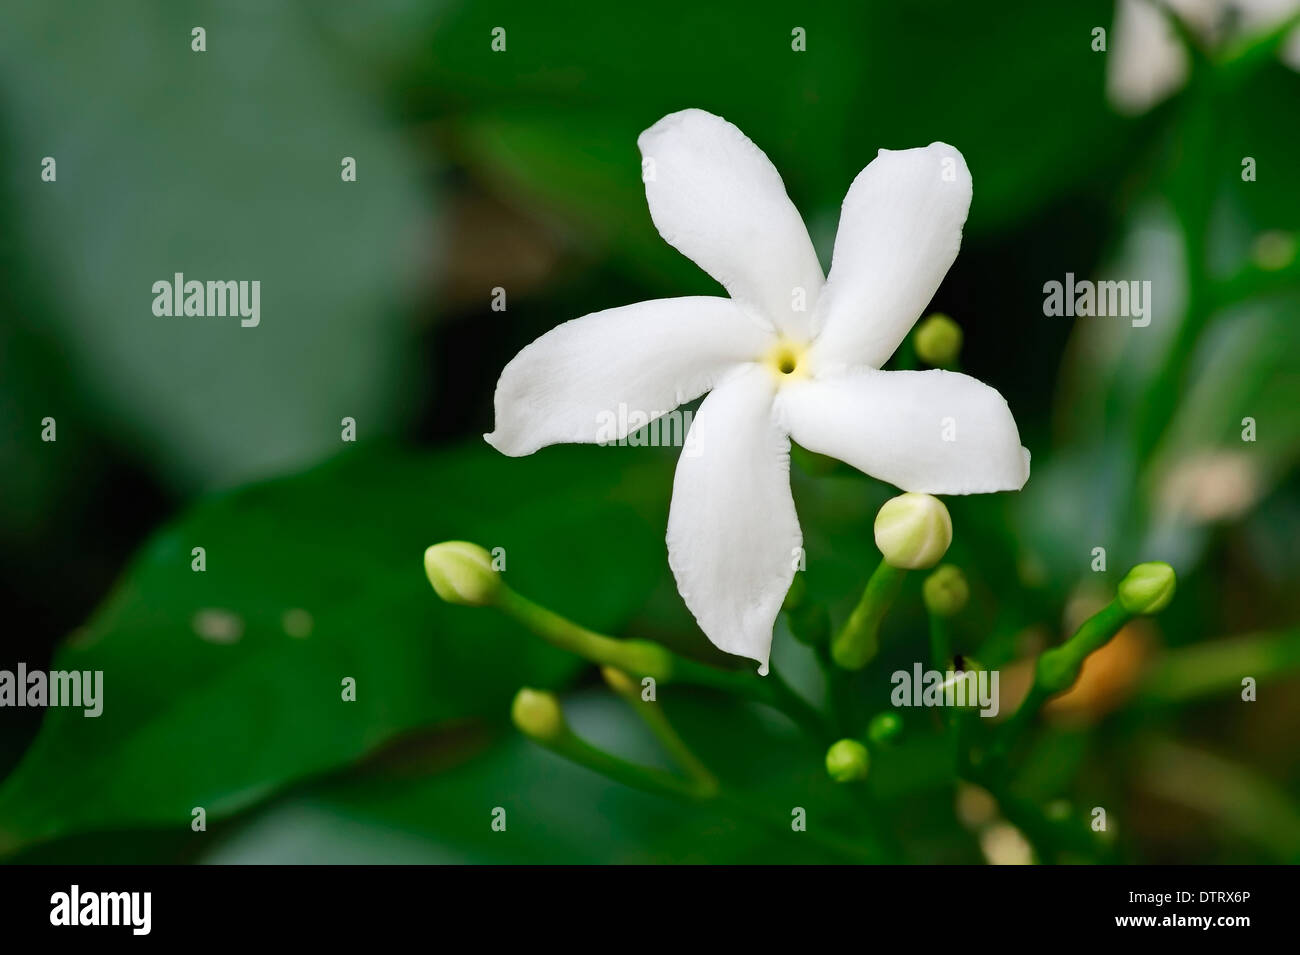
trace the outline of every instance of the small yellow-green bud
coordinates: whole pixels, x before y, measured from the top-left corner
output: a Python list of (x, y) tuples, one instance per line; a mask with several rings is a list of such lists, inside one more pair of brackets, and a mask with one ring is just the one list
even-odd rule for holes
[(615, 693), (626, 698), (635, 698), (639, 696), (641, 686), (622, 670), (609, 666), (602, 666), (601, 671), (602, 676), (607, 684)]
[(1172, 567), (1164, 562), (1148, 562), (1134, 566), (1119, 584), (1118, 593), (1119, 600), (1124, 609), (1133, 614), (1154, 614), (1165, 608), (1172, 600), (1176, 587), (1176, 576)]
[(946, 564), (939, 567), (930, 574), (923, 583), (922, 592), (925, 605), (931, 613), (946, 617), (959, 613), (965, 606), (969, 598), (969, 586), (961, 570), (954, 565)]
[(864, 745), (856, 740), (847, 738), (838, 741), (829, 748), (826, 755), (826, 769), (831, 778), (836, 782), (845, 783), (863, 779), (867, 776), (870, 760), (868, 751)]
[(927, 494), (906, 493), (886, 501), (878, 513), (874, 525), (875, 541), (885, 559), (891, 566), (911, 570), (931, 568), (943, 558), (952, 540), (952, 524), (947, 508), (939, 499)]
[(527, 736), (543, 743), (552, 743), (562, 738), (568, 731), (560, 702), (553, 693), (524, 687), (517, 692), (511, 708), (511, 718), (516, 727)]
[(449, 541), (430, 546), (425, 552), (424, 565), (429, 580), (438, 596), (449, 603), (471, 606), (482, 606), (494, 603), (501, 587), (500, 574), (492, 567), (492, 557), (485, 549), (475, 544), (461, 541)]
[(935, 367), (943, 367), (953, 364), (960, 354), (963, 338), (961, 327), (947, 315), (935, 313), (922, 320), (918, 325), (914, 334), (914, 345), (917, 356), (925, 363)]
[(1252, 244), (1251, 257), (1255, 265), (1263, 271), (1279, 271), (1293, 265), (1300, 250), (1300, 244), (1295, 234), (1277, 230), (1270, 230), (1259, 235)]
[(874, 743), (881, 744), (891, 742), (901, 733), (904, 723), (898, 714), (891, 712), (882, 712), (873, 717), (868, 725), (867, 734), (869, 740)]

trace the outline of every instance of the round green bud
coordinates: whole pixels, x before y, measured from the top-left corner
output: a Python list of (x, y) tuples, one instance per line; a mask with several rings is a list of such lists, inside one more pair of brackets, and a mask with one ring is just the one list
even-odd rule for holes
[(903, 727), (903, 721), (898, 714), (891, 712), (882, 712), (873, 717), (868, 724), (867, 735), (870, 741), (877, 744), (882, 744), (891, 742), (899, 736)]
[(1172, 600), (1176, 587), (1176, 576), (1172, 567), (1164, 562), (1146, 562), (1133, 567), (1118, 586), (1118, 598), (1124, 609), (1133, 614), (1155, 614), (1165, 608)]
[(886, 501), (877, 514), (874, 526), (875, 541), (887, 563), (901, 569), (926, 569), (938, 563), (946, 553), (952, 539), (952, 524), (947, 508), (939, 499), (928, 494), (906, 493)]
[(935, 367), (943, 367), (953, 364), (959, 355), (963, 340), (963, 334), (959, 325), (947, 315), (936, 313), (924, 319), (918, 325), (914, 334), (914, 345), (917, 356), (925, 363)]
[(826, 755), (826, 769), (831, 778), (836, 782), (845, 783), (863, 779), (867, 776), (870, 763), (869, 753), (865, 746), (856, 740), (846, 738), (838, 741), (829, 748)]
[(965, 606), (969, 598), (969, 586), (961, 570), (954, 565), (944, 564), (932, 572), (923, 583), (922, 592), (925, 605), (930, 612), (939, 616), (948, 617), (959, 613)]
[(1270, 230), (1259, 235), (1252, 245), (1251, 258), (1258, 268), (1265, 271), (1279, 271), (1292, 265), (1300, 252), (1300, 242), (1295, 234), (1277, 230)]
[(561, 705), (554, 693), (524, 687), (518, 691), (512, 704), (511, 717), (516, 727), (527, 736), (544, 743), (556, 742), (568, 732)]
[(485, 549), (475, 544), (461, 541), (449, 541), (430, 546), (424, 554), (424, 566), (429, 580), (438, 596), (448, 603), (472, 606), (483, 606), (494, 603), (501, 587), (500, 575), (492, 566), (492, 557)]

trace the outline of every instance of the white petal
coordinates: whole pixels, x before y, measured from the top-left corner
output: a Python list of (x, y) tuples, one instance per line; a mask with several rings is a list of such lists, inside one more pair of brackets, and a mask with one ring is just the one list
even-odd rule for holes
[(1119, 0), (1116, 10), (1111, 51), (1107, 56), (1107, 92), (1112, 105), (1120, 112), (1133, 115), (1144, 112), (1181, 86), (1186, 78), (1188, 67), (1185, 51), (1166, 15), (1148, 0)]
[(669, 560), (681, 594), (707, 637), (721, 650), (759, 661), (759, 673), (766, 673), (775, 620), (790, 585), (802, 540), (789, 485), (789, 441), (772, 421), (773, 378), (765, 368), (751, 365), (720, 384), (702, 403), (676, 471), (667, 532)]
[(1021, 446), (1017, 427), (1005, 400), (997, 391), (966, 375), (940, 370), (918, 371), (865, 371), (839, 378), (792, 383), (782, 388), (776, 403), (777, 415), (795, 442), (813, 451), (836, 457), (866, 473), (906, 491), (935, 494), (964, 494), (1021, 489), (1029, 475), (1029, 452)]
[(843, 203), (831, 269), (815, 320), (813, 357), (820, 369), (831, 371), (863, 366), (878, 368), (889, 358), (928, 304), (957, 255), (972, 193), (971, 177), (961, 153), (950, 145), (934, 143), (926, 147), (898, 151), (884, 150), (856, 177)]
[[(1239, 18), (1238, 28), (1242, 36), (1260, 36), (1280, 27), (1284, 20), (1300, 11), (1300, 2), (1292, 0), (1239, 0), (1237, 7)], [(1284, 39), (1279, 50), (1280, 60), (1294, 70), (1300, 70), (1300, 28), (1296, 28)]]
[(764, 153), (735, 126), (721, 118), (696, 108), (668, 115), (641, 134), (637, 142), (643, 156), (643, 176), (652, 219), (663, 238), (717, 279), (732, 297), (755, 308), (786, 334), (806, 342), (812, 311), (825, 279), (804, 223), (787, 194), (779, 174)]
[(587, 443), (617, 440), (708, 390), (725, 372), (743, 362), (751, 361), (769, 347), (774, 336), (734, 302), (721, 297), (686, 297), (645, 302), (598, 312), (564, 323), (525, 347), (503, 370), (495, 392), (496, 430), (484, 438), (507, 456), (523, 456), (551, 444), (564, 442)]

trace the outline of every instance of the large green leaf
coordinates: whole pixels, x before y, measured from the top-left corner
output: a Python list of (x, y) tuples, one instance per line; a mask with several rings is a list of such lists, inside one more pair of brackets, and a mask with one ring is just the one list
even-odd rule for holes
[[(574, 672), (578, 661), (528, 636), (493, 611), (443, 605), (425, 582), (421, 558), (426, 544), (461, 537), (504, 548), (508, 574), (517, 587), (596, 627), (618, 630), (665, 573), (662, 537), (668, 487), (667, 456), (597, 448), (557, 448), (515, 461), (478, 446), (435, 456), (359, 451), (299, 477), (278, 480), (206, 500), (151, 539), (102, 609), (55, 657), (54, 669), (103, 670), (104, 713), (92, 719), (73, 709), (51, 708), (36, 741), (0, 790), (0, 849), (84, 830), (183, 823), (197, 805), (218, 816), (245, 806), (290, 781), (352, 762), (401, 730), (475, 716), (504, 717), (511, 694), (520, 684), (556, 685)], [(206, 548), (206, 572), (191, 571), (193, 547)], [(356, 702), (342, 701), (342, 680), (356, 679)]]
[[(883, 824), (857, 787), (838, 786), (825, 775), (822, 752), (782, 721), (757, 708), (741, 706), (690, 688), (661, 687), (661, 703), (677, 728), (721, 779), (730, 797), (716, 804), (696, 805), (634, 791), (572, 764), (512, 732), (489, 749), (449, 769), (442, 765), (469, 741), (441, 737), (429, 747), (406, 749), (345, 778), (316, 785), (255, 815), (207, 854), (206, 861), (223, 863), (458, 862), (529, 863), (691, 863), (850, 862), (873, 858), (869, 831)], [(566, 714), (578, 732), (603, 748), (643, 763), (667, 765), (647, 732), (625, 705), (607, 692), (590, 691), (566, 698)], [(933, 823), (918, 857), (970, 862), (972, 844), (951, 821)], [(925, 799), (944, 799), (942, 786), (930, 779), (902, 794), (887, 794), (914, 814)], [(791, 824), (796, 806), (806, 812), (806, 831), (793, 831)], [(506, 810), (506, 831), (491, 828), (494, 808)], [(897, 819), (898, 805), (887, 811)]]
[[(437, 18), (426, 55), (412, 65), (404, 94), (413, 115), (441, 120), (456, 138), (463, 161), (579, 228), (590, 241), (605, 243), (642, 276), (681, 285), (665, 249), (649, 247), (657, 237), (645, 208), (636, 135), (668, 112), (698, 106), (736, 122), (773, 160), (827, 260), (841, 202), (854, 176), (883, 148), (898, 149), (944, 140), (963, 150), (975, 178), (971, 231), (1006, 227), (1104, 173), (1123, 153), (1129, 130), (1106, 107), (1103, 90), (1107, 56), (1091, 50), (1091, 30), (1110, 24), (1111, 2), (1086, 0), (1065, 6), (1025, 0), (978, 6), (956, 0), (806, 5), (796, 10), (774, 0), (691, 5), (667, 14), (657, 6), (617, 6), (586, 0), (575, 15), (583, 29), (558, 29), (551, 11), (531, 3), (488, 11), (476, 3), (455, 5)], [(505, 30), (506, 50), (492, 52), (492, 29)], [(807, 49), (794, 49), (796, 30), (802, 30)], [(1066, 116), (1069, 121), (1045, 123), (1044, 116)]]
[[(79, 0), (58, 4), (8, 4), (0, 34), (0, 83), (5, 91), (4, 138), (14, 146), (2, 176), (9, 216), (23, 227), (23, 268), (51, 302), (49, 321), (17, 303), (17, 316), (42, 326), (95, 413), (95, 431), (138, 452), (164, 480), (182, 490), (227, 486), (305, 466), (336, 450), (341, 417), (355, 417), (360, 439), (393, 433), (411, 416), (414, 369), (405, 305), (427, 265), (432, 204), (415, 159), (370, 91), (351, 81), (298, 4), (167, 4), (130, 14)], [(239, 318), (155, 317), (152, 285), (177, 273), (192, 281), (260, 281), (260, 324), (242, 328)], [(341, 163), (346, 155), (357, 159), (357, 181), (342, 182)], [(206, 52), (191, 50), (191, 29), (206, 28)], [(56, 160), (57, 180), (41, 181), (42, 157)]]

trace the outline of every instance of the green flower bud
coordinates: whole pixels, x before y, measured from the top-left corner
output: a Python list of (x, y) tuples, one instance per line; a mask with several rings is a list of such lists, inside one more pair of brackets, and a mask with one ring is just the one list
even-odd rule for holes
[(838, 741), (829, 748), (826, 755), (826, 769), (831, 778), (836, 782), (845, 783), (863, 779), (867, 776), (870, 760), (868, 751), (864, 745), (856, 740), (846, 738)]
[(969, 598), (969, 586), (961, 570), (954, 565), (946, 564), (939, 567), (927, 577), (922, 586), (923, 599), (928, 611), (939, 616), (948, 617), (959, 613), (965, 606)]
[(935, 367), (943, 367), (953, 364), (959, 356), (963, 339), (961, 327), (947, 315), (935, 313), (920, 322), (914, 334), (914, 345), (917, 356), (925, 363)]
[(898, 714), (891, 712), (882, 712), (873, 717), (868, 724), (867, 735), (869, 740), (876, 744), (883, 744), (891, 742), (901, 734), (904, 723)]
[(1252, 261), (1260, 269), (1266, 271), (1279, 271), (1293, 265), (1300, 250), (1300, 244), (1295, 234), (1277, 230), (1270, 230), (1259, 235), (1252, 245), (1251, 254)]
[(947, 551), (952, 539), (951, 519), (946, 507), (939, 499), (928, 494), (906, 493), (886, 501), (878, 513), (874, 525), (875, 542), (886, 560), (891, 566), (903, 569), (926, 569), (938, 563)]
[(491, 555), (483, 548), (475, 544), (461, 541), (449, 541), (430, 546), (425, 552), (424, 563), (427, 576), (438, 596), (448, 603), (471, 606), (482, 606), (494, 603), (502, 587), (498, 572), (493, 568)]
[(1172, 600), (1176, 587), (1176, 576), (1172, 567), (1164, 562), (1146, 562), (1133, 567), (1119, 585), (1118, 598), (1124, 609), (1133, 614), (1154, 614), (1165, 608)]
[(553, 743), (564, 737), (568, 732), (561, 705), (554, 693), (524, 687), (517, 692), (511, 708), (511, 718), (516, 727), (527, 736), (542, 743)]

